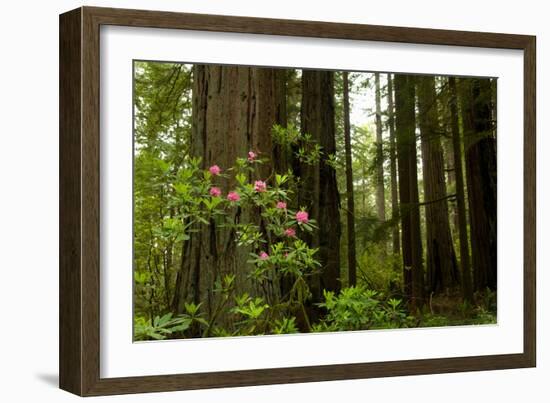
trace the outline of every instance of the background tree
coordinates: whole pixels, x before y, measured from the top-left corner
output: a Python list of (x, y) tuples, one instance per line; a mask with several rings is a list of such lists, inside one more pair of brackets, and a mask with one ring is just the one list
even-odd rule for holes
[(396, 107), (396, 131), (399, 180), (400, 210), (402, 233), (404, 292), (410, 302), (413, 311), (417, 308), (422, 306), (424, 297), (424, 277), (422, 259), (422, 248), (420, 232), (420, 220), (418, 188), (416, 142), (415, 109), (415, 77), (398, 74), (394, 78)]
[(469, 204), (473, 270), (475, 290), (481, 290), (488, 288), (495, 291), (497, 282), (497, 247), (496, 230), (497, 223), (496, 162), (496, 142), (492, 118), (492, 87), (490, 80), (469, 79), (460, 81), (461, 90), (462, 115), (464, 134), (465, 148), (466, 174)]
[(385, 199), (384, 176), (384, 157), (383, 148), (382, 125), (381, 98), (380, 73), (374, 73), (375, 79), (375, 98), (376, 130), (376, 165), (377, 201), (377, 208), (378, 218), (382, 224), (385, 220)]
[(320, 277), (319, 285), (312, 283), (312, 290), (315, 300), (319, 300), (321, 296), (321, 289), (334, 290), (340, 290), (340, 263), (339, 248), (341, 229), (339, 212), (340, 204), (335, 169), (329, 162), (329, 157), (336, 153), (334, 109), (334, 73), (329, 71), (303, 70), (302, 75), (301, 132), (305, 135), (310, 135), (312, 140), (320, 146), (321, 155), (317, 164), (312, 165), (300, 164), (297, 174), (300, 178), (299, 206), (308, 208), (312, 215), (318, 221), (319, 229), (311, 241), (313, 246), (319, 248), (318, 257), (324, 269)]
[(387, 76), (387, 99), (388, 97), (387, 112), (388, 118), (387, 123), (389, 134), (390, 146), (389, 150), (390, 154), (390, 170), (391, 192), (392, 220), (393, 224), (392, 237), (393, 253), (396, 255), (400, 253), (400, 237), (398, 220), (399, 216), (397, 174), (396, 147), (395, 131), (394, 106), (393, 83), (392, 74), (388, 73)]
[(452, 136), (453, 156), (456, 184), (457, 211), (458, 221), (458, 228), (460, 248), (460, 260), (462, 280), (462, 289), (464, 300), (470, 303), (473, 303), (473, 298), (471, 274), (470, 257), (467, 228), (467, 219), (463, 170), (459, 124), (458, 103), (456, 80), (454, 77), (449, 77), (448, 80), (450, 95), (450, 100), (449, 104)]
[(344, 118), (345, 157), (346, 189), (347, 211), (347, 226), (348, 248), (348, 281), (349, 285), (356, 285), (356, 260), (355, 221), (354, 192), (353, 171), (352, 162), (351, 139), (350, 116), (349, 93), (348, 72), (343, 72), (343, 96)]
[(436, 97), (435, 80), (433, 76), (423, 76), (417, 78), (418, 87), (418, 108), (419, 124), (421, 135), (422, 167), (426, 224), (427, 272), (429, 291), (434, 292), (439, 292), (453, 287), (459, 283), (456, 257), (450, 230), (447, 200), (454, 195), (447, 195), (445, 179), (443, 150), (441, 144), (441, 135), (442, 131), (439, 124)]

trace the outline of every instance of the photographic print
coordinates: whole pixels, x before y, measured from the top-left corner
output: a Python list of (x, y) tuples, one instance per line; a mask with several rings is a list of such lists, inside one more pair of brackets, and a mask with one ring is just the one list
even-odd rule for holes
[(377, 72), (358, 72), (141, 61), (134, 61), (134, 180), (133, 184), (134, 282), (134, 341), (154, 340), (490, 324), (496, 324), (497, 269), (496, 78), (443, 76)]

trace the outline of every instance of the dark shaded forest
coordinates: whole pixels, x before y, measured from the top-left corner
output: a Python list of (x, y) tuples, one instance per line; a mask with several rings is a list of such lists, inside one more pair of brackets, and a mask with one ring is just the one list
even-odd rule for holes
[(496, 324), (497, 261), (496, 136), (496, 78), (478, 78), (145, 62), (134, 62), (134, 340), (148, 340), (460, 325)]

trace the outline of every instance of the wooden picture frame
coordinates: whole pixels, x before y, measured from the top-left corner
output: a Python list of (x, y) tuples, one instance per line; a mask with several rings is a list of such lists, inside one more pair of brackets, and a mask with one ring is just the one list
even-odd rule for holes
[[(536, 237), (536, 105), (535, 36), (318, 22), (286, 20), (87, 7), (82, 7), (60, 15), (60, 346), (60, 388), (81, 396), (87, 396), (271, 384), (320, 381), (532, 367), (536, 365), (536, 311), (535, 307)], [(327, 38), (523, 50), (524, 54), (524, 243), (523, 247), (524, 299), (523, 353), (513, 354), (315, 366), (116, 378), (100, 378), (99, 256), (100, 234), (99, 110), (100, 29), (102, 25), (160, 28)]]

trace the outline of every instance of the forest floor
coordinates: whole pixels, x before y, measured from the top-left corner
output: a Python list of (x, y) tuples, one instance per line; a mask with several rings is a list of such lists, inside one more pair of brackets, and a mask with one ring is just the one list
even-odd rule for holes
[(497, 324), (496, 301), (496, 293), (489, 290), (476, 294), (473, 306), (465, 303), (456, 303), (461, 300), (461, 296), (455, 293), (446, 295), (434, 296), (428, 300), (428, 304), (421, 313), (417, 317), (418, 323), (418, 327), (431, 327), (468, 325)]

